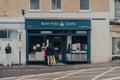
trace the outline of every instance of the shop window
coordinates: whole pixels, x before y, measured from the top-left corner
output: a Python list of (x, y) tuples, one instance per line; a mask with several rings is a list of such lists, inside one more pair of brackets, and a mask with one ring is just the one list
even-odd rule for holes
[(91, 0), (80, 0), (80, 10), (87, 11), (90, 9), (90, 3), (89, 5), (90, 1)]
[(30, 9), (31, 11), (35, 11), (40, 10), (39, 8), (40, 4), (39, 6), (39, 0), (30, 0)]
[(120, 38), (116, 37), (113, 37), (112, 40), (112, 55), (120, 55)]
[(0, 30), (0, 38), (8, 38), (17, 39), (17, 30)]
[(7, 38), (7, 30), (0, 30), (0, 38)]
[(44, 59), (44, 49), (46, 45), (45, 38), (46, 37), (40, 36), (32, 36), (30, 37), (29, 38), (29, 44), (30, 42), (29, 47), (29, 61), (43, 61)]
[(61, 10), (61, 0), (51, 0), (52, 11), (53, 10)]
[(86, 61), (87, 59), (88, 47), (87, 40), (87, 36), (67, 36), (67, 49), (66, 60), (69, 61)]
[(119, 19), (120, 17), (120, 0), (115, 0), (115, 18)]

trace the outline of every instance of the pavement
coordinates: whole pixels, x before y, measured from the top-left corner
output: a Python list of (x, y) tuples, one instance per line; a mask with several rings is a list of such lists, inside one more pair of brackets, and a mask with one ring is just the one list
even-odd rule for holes
[(93, 63), (78, 64), (60, 64), (62, 63), (58, 64), (60, 63), (54, 65), (48, 66), (40, 64), (38, 65), (39, 64), (35, 65), (19, 65), (5, 66), (0, 66), (0, 70), (5, 69), (26, 69), (30, 68), (37, 69), (54, 69), (52, 68), (58, 69), (62, 69), (60, 70), (64, 69), (62, 70), (67, 70), (71, 69), (69, 70), (73, 69), (71, 70), (80, 69), (87, 69), (92, 68), (105, 67), (118, 66), (120, 66), (120, 61), (112, 61), (114, 62), (102, 63), (97, 63), (91, 64)]
[(66, 71), (75, 70), (90, 69), (94, 68), (109, 67), (120, 66), (120, 61), (115, 61), (107, 63), (92, 64), (58, 64), (49, 66), (41, 65), (19, 65), (5, 66), (0, 66), (0, 78), (12, 77), (28, 75), (37, 74), (50, 73), (57, 72)]

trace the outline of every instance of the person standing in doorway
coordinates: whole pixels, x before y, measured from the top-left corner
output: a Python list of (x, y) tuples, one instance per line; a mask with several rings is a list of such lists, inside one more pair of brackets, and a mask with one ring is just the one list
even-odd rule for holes
[(5, 67), (7, 65), (11, 66), (11, 47), (9, 42), (5, 48), (6, 58), (6, 62)]
[(53, 54), (53, 50), (51, 45), (49, 44), (47, 48), (46, 47), (46, 51), (48, 62), (47, 60), (48, 65), (51, 65), (51, 62)]

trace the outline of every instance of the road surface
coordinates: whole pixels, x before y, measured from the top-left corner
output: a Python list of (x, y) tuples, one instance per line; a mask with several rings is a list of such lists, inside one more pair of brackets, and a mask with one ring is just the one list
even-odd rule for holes
[(99, 68), (85, 69), (75, 70), (63, 71), (59, 72), (47, 73), (40, 74), (28, 75), (16, 77), (3, 78), (1, 79), (0, 80), (120, 80), (120, 66), (116, 66), (112, 67), (103, 67)]

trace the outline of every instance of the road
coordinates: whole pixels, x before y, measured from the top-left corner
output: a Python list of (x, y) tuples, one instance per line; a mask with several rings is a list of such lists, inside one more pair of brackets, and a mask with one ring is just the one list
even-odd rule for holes
[(116, 66), (112, 67), (103, 67), (99, 68), (85, 69), (75, 70), (63, 71), (59, 72), (47, 73), (40, 74), (28, 75), (16, 77), (3, 78), (1, 79), (0, 80), (120, 80), (120, 66)]

